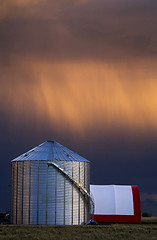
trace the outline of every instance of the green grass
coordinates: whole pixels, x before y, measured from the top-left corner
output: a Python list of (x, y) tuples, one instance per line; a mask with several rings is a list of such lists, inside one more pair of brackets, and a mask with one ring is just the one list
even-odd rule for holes
[(11, 240), (19, 239), (23, 240), (28, 239), (32, 240), (45, 239), (43, 240), (49, 239), (47, 240), (55, 239), (59, 240), (70, 239), (79, 239), (98, 240), (102, 239), (109, 240), (115, 239), (116, 240), (157, 240), (157, 218), (142, 218), (142, 224), (113, 224), (109, 225), (77, 226), (56, 226), (34, 225), (0, 225), (0, 239)]

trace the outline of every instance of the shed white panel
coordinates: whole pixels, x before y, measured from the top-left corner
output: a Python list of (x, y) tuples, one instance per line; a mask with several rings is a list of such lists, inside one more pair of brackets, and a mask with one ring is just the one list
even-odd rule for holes
[(94, 198), (95, 204), (95, 213), (93, 214), (102, 215), (134, 215), (134, 209), (133, 198), (132, 187), (130, 186), (126, 186), (106, 185), (90, 185), (90, 190)]

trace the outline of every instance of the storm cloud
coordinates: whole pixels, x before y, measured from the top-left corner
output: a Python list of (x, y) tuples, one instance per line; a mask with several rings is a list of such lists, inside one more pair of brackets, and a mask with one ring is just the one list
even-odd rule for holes
[[(138, 184), (143, 195), (142, 196), (153, 196), (152, 200), (156, 199), (156, 170), (157, 116), (157, 35), (156, 31), (157, 21), (157, 2), (153, 0), (139, 0), (135, 1), (125, 0), (81, 0), (77, 1), (73, 0), (36, 0), (32, 1), (28, 0), (2, 0), (0, 6), (0, 127), (1, 131), (0, 140), (1, 156), (1, 190), (5, 196), (1, 204), (1, 209), (9, 209), (9, 190), (7, 186), (10, 180), (10, 160), (46, 140), (53, 138), (92, 161), (91, 180), (92, 184)], [(6, 184), (2, 181), (6, 177)], [(143, 201), (151, 199), (145, 197)]]
[(1, 56), (15, 56), (23, 57), (27, 56), (37, 58), (48, 59), (54, 61), (67, 61), (90, 60), (125, 61), (131, 58), (156, 58), (157, 50), (157, 40), (156, 27), (157, 21), (156, 17), (157, 13), (157, 5), (156, 1), (129, 1), (114, 1), (116, 0), (106, 1), (100, 0), (96, 1), (92, 0), (86, 1), (58, 1), (40, 1), (15, 1), (11, 3), (11, 1), (3, 1), (0, 11), (1, 15), (0, 28), (0, 46)]

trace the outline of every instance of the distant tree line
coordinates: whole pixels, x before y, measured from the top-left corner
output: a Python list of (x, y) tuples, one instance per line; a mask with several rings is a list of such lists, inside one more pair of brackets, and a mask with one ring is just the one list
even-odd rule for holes
[(0, 213), (0, 224), (9, 224), (10, 222), (10, 211), (4, 213)]
[(152, 214), (147, 212), (143, 212), (145, 213), (142, 213), (142, 217), (152, 217)]

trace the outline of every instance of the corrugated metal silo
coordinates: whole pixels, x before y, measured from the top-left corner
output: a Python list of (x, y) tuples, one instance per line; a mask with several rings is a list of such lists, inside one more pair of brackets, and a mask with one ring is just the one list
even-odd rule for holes
[(11, 208), (12, 224), (48, 224), (67, 225), (80, 224), (89, 220), (90, 216), (90, 198), (89, 194), (90, 190), (90, 162), (82, 157), (63, 146), (55, 141), (47, 141), (13, 160), (12, 161), (12, 187)]

